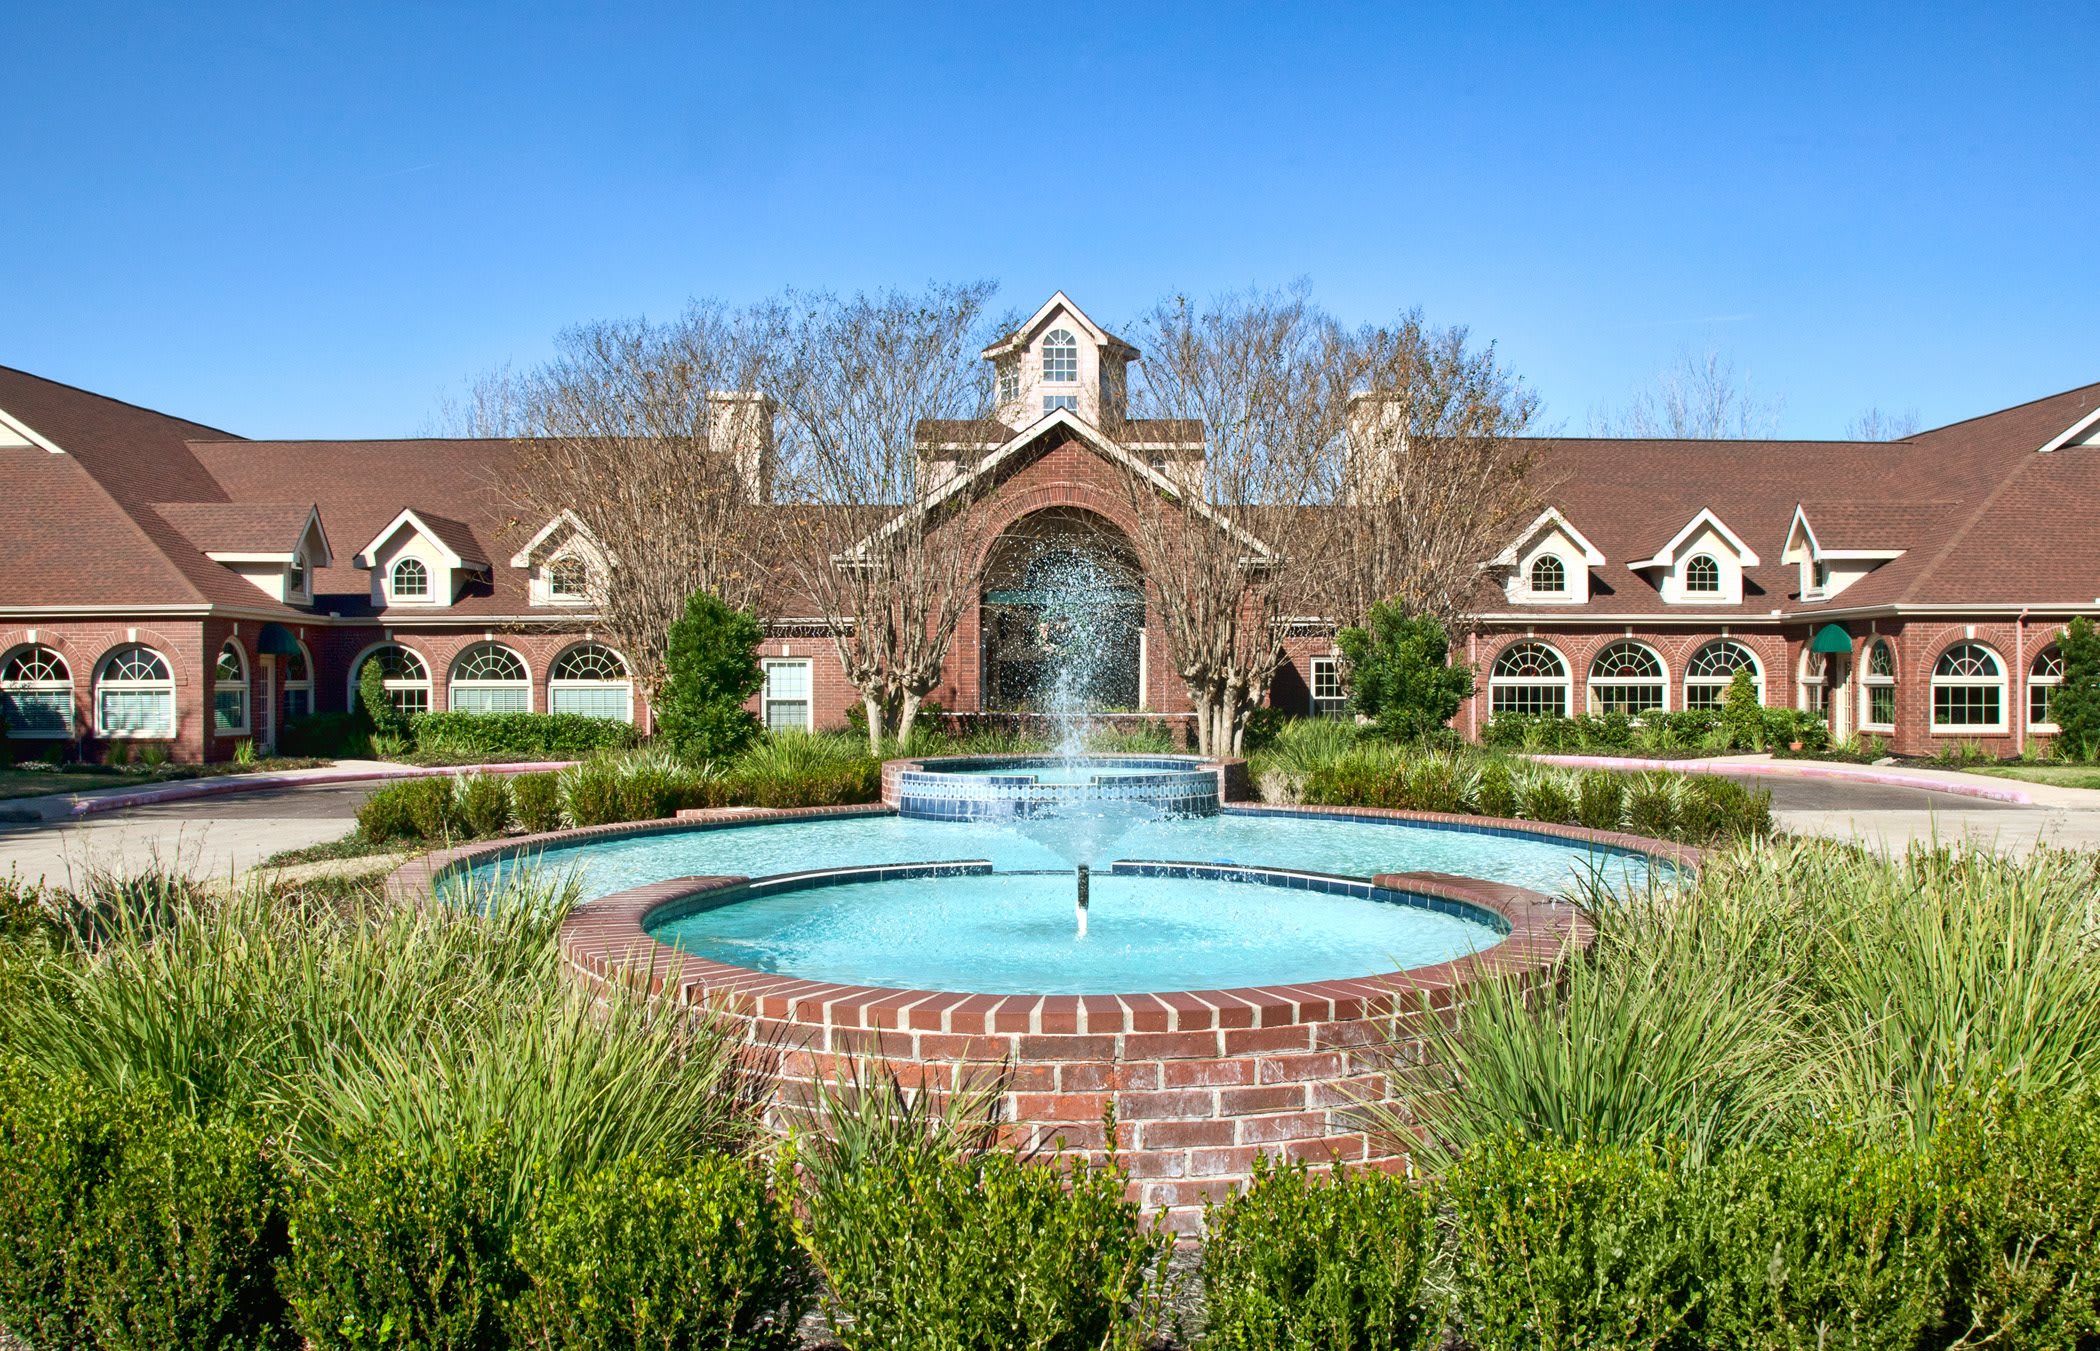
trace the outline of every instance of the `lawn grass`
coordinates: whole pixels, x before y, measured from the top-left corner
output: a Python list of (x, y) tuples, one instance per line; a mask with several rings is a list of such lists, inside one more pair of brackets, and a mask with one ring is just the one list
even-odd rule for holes
[(2100, 765), (2046, 764), (2007, 761), (1986, 765), (1962, 765), (1965, 771), (2053, 786), (2100, 790)]
[(258, 866), (265, 868), (279, 868), (315, 863), (364, 858), (424, 850), (431, 846), (411, 841), (395, 840), (370, 841), (354, 827), (340, 839), (280, 851), (264, 858)]

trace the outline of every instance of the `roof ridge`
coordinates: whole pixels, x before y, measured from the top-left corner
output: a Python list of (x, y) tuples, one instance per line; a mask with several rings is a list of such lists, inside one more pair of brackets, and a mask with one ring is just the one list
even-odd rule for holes
[[(0, 365), (0, 372), (21, 376), (72, 393), (86, 396), (102, 402), (144, 413), (215, 433), (227, 443), (237, 443), (249, 439), (212, 425), (102, 393), (12, 366)], [(184, 442), (205, 439), (183, 437)]]
[(2083, 385), (2074, 386), (2016, 404), (1913, 433), (1908, 440), (1936, 434), (1977, 422), (1985, 421), (2032, 407), (2074, 394), (2089, 391), (2100, 393), (2100, 382), (2091, 382)]

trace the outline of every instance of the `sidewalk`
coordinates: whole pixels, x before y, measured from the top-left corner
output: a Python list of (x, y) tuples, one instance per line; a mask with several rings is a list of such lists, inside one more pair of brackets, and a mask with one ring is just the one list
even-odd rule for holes
[(1766, 754), (1746, 754), (1685, 759), (1662, 759), (1585, 755), (1538, 755), (1529, 757), (1539, 762), (1573, 768), (1660, 769), (1680, 772), (1767, 775), (1854, 781), (1888, 787), (1912, 788), (2010, 803), (2070, 809), (2100, 809), (2100, 791), (2042, 784), (1966, 772), (1909, 766), (1880, 766), (1809, 760), (1782, 759)]
[(124, 786), (0, 800), (0, 821), (19, 824), (25, 820), (51, 822), (137, 807), (206, 797), (379, 780), (474, 773), (516, 773), (560, 770), (573, 762), (563, 761), (429, 767), (374, 760), (340, 760), (328, 766), (254, 774), (233, 774), (131, 787)]

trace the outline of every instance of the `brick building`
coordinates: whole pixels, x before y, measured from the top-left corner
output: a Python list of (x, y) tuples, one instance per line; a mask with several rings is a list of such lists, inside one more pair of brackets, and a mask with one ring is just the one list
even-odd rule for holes
[[(501, 440), (255, 441), (0, 367), (0, 706), (15, 753), (103, 754), (112, 743), (163, 742), (178, 759), (224, 758), (248, 738), (269, 749), (291, 718), (349, 707), (362, 663), (378, 660), (403, 709), (570, 711), (647, 721), (623, 657), (593, 634), (588, 592), (596, 554), (572, 520), (518, 521), (498, 488), (518, 450)], [(1837, 735), (1871, 731), (1909, 754), (1964, 740), (2007, 755), (2050, 733), (2056, 632), (2070, 616), (2100, 612), (2100, 384), (1886, 443), (1547, 439), (1538, 450), (1551, 507), (1483, 567), (1482, 599), (1462, 652), (1480, 671), (1479, 691), (1458, 722), (1471, 735), (1494, 713), (1677, 709), (1712, 703), (1739, 666), (1751, 669), (1765, 702), (1824, 711)], [(1205, 464), (1200, 426), (1129, 423), (1117, 442), (1098, 429), (1103, 401), (1119, 400), (1135, 352), (1059, 294), (987, 356), (999, 421), (928, 427), (924, 488), (938, 493), (965, 444), (978, 471), (997, 475), (983, 537), (984, 594), (961, 623), (937, 700), (956, 714), (996, 711), (1020, 703), (1040, 641), (1040, 559), (1086, 567), (1101, 583), (1102, 700), (1171, 722), (1188, 708), (1132, 560), (1118, 461), (1149, 470), (1166, 490), (1201, 490)], [(853, 699), (821, 627), (786, 614), (770, 620), (760, 711), (772, 725), (840, 726)], [(1295, 633), (1270, 701), (1298, 712), (1336, 711), (1341, 691), (1326, 638)]]

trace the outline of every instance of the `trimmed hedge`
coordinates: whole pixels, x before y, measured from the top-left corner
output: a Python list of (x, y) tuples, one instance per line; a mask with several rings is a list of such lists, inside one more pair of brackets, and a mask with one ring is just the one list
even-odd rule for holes
[(604, 752), (628, 749), (637, 744), (637, 729), (627, 721), (568, 713), (499, 712), (475, 713), (446, 711), (419, 714), (409, 719), (409, 731), (420, 753), (528, 760), (537, 759), (573, 760)]
[(1807, 752), (1821, 752), (1831, 746), (1828, 724), (1821, 715), (1795, 709), (1747, 707), (1731, 709), (1725, 703), (1710, 709), (1643, 712), (1637, 720), (1625, 713), (1581, 714), (1570, 717), (1551, 714), (1501, 714), (1490, 719), (1481, 730), (1481, 742), (1488, 747), (1531, 753), (1676, 754), (1783, 749), (1798, 741)]

